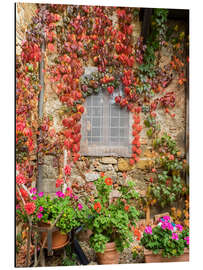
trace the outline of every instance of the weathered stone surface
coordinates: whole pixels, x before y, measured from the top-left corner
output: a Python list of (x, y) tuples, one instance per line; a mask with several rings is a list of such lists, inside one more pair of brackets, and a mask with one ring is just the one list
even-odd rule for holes
[(23, 40), (25, 40), (26, 32), (28, 26), (31, 22), (32, 17), (35, 15), (35, 12), (37, 8), (36, 4), (32, 3), (16, 3), (16, 54), (19, 55), (20, 55), (21, 51), (21, 45)]
[(44, 165), (50, 166), (53, 165), (54, 156), (52, 155), (45, 155), (43, 161)]
[(56, 180), (54, 179), (43, 179), (42, 186), (42, 192), (50, 193), (54, 193), (58, 190), (60, 190), (60, 188), (56, 188)]
[(150, 159), (141, 159), (135, 164), (136, 168), (141, 169), (146, 169), (151, 167), (152, 165), (153, 167), (154, 161)]
[(108, 164), (117, 164), (117, 160), (115, 158), (109, 157), (104, 157), (101, 159), (101, 163)]
[(46, 178), (50, 179), (54, 179), (56, 180), (58, 176), (58, 172), (56, 168), (55, 170), (55, 168), (51, 166), (43, 165), (43, 179), (47, 179)]
[(121, 171), (128, 171), (132, 169), (132, 166), (130, 166), (129, 161), (123, 158), (119, 158), (118, 161), (118, 170)]
[(98, 173), (92, 172), (91, 173), (87, 173), (85, 174), (87, 182), (88, 181), (89, 182), (94, 181), (98, 179), (100, 175)]

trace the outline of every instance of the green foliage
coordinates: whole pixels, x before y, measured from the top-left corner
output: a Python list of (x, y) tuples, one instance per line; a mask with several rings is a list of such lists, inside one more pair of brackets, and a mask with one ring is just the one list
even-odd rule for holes
[[(108, 242), (115, 242), (117, 250), (122, 251), (125, 247), (129, 247), (130, 243), (133, 241), (133, 235), (130, 224), (135, 226), (135, 221), (138, 219), (139, 213), (135, 206), (137, 200), (139, 196), (135, 189), (133, 182), (129, 182), (127, 186), (121, 186), (118, 190), (121, 196), (110, 202), (110, 193), (113, 191), (111, 182), (108, 186), (105, 181), (106, 177), (101, 177), (95, 181), (96, 190), (94, 203), (88, 201), (89, 207), (89, 219), (86, 220), (86, 227), (90, 229), (93, 233), (90, 239), (90, 244), (93, 249), (97, 252), (104, 252), (105, 246)], [(95, 209), (94, 205), (99, 203), (101, 207), (100, 209)]]
[(66, 258), (63, 260), (62, 265), (65, 266), (73, 266), (77, 265), (77, 255), (73, 252), (72, 251), (71, 246), (69, 245), (67, 245), (65, 250), (66, 252)]
[(157, 150), (160, 156), (156, 161), (156, 165), (160, 168), (157, 172), (157, 177), (155, 181), (151, 185), (150, 191), (153, 198), (155, 198), (159, 202), (161, 207), (164, 207), (170, 204), (179, 198), (183, 195), (184, 191), (183, 192), (184, 182), (182, 178), (181, 178), (183, 170), (183, 166), (181, 158), (179, 158), (178, 153), (178, 149), (174, 140), (169, 136), (169, 135), (165, 134), (160, 138), (155, 139), (153, 144), (155, 150)]
[[(61, 232), (66, 233), (70, 232), (73, 229), (81, 226), (81, 222), (87, 218), (87, 206), (83, 205), (83, 208), (81, 209), (78, 208), (78, 202), (69, 196), (65, 196), (64, 198), (60, 197), (56, 197), (51, 199), (49, 195), (37, 196), (37, 199), (34, 201), (36, 208), (33, 214), (31, 215), (33, 224), (37, 224), (40, 222), (49, 223), (53, 223), (61, 212), (63, 212), (62, 216), (61, 216), (56, 225), (60, 230)], [(28, 223), (26, 211), (17, 209), (16, 211), (18, 215), (24, 222)], [(41, 217), (37, 217), (39, 213), (41, 213)], [(42, 206), (43, 210), (39, 210)]]
[(160, 126), (157, 122), (155, 118), (151, 116), (148, 116), (144, 121), (145, 126), (149, 128), (147, 131), (147, 134), (150, 139), (154, 134), (155, 134), (160, 131)]

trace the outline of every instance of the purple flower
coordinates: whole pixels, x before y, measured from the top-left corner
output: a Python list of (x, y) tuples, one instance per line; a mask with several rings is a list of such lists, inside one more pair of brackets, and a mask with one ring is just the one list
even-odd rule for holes
[(39, 195), (37, 196), (41, 197), (45, 194), (42, 192), (41, 192), (37, 194)]
[(178, 224), (177, 223), (176, 228), (181, 232), (183, 229), (182, 225)]
[(176, 233), (172, 233), (172, 239), (174, 240), (178, 240), (178, 234)]
[(145, 231), (146, 234), (152, 234), (152, 230), (151, 226), (146, 226)]
[(40, 206), (39, 209), (40, 213), (41, 212), (44, 210), (42, 206)]
[(189, 245), (189, 236), (185, 237), (184, 240), (186, 240), (187, 245)]
[(36, 194), (37, 193), (37, 189), (35, 188), (31, 188), (30, 191), (31, 194)]
[(80, 204), (78, 204), (78, 209), (81, 210), (82, 210), (83, 206)]
[(41, 214), (43, 213), (39, 213), (37, 216), (38, 219), (41, 219), (43, 215)]
[(38, 197), (34, 196), (33, 195), (32, 200), (36, 200), (37, 198)]

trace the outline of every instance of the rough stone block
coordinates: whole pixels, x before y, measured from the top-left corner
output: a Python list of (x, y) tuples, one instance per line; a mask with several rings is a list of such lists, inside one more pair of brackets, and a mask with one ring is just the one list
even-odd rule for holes
[(58, 190), (60, 190), (56, 188), (56, 180), (54, 179), (43, 179), (42, 186), (42, 192), (49, 193), (54, 193)]
[(51, 166), (43, 165), (43, 178), (55, 179), (56, 180), (58, 176), (58, 170)]
[(154, 163), (154, 161), (150, 159), (140, 159), (136, 164), (136, 166), (135, 164), (136, 168), (141, 169), (146, 169), (152, 167)]
[(125, 159), (121, 158), (119, 158), (118, 161), (118, 170), (121, 171), (128, 171), (132, 169), (132, 166), (130, 166), (129, 161)]
[(87, 181), (90, 182), (97, 180), (100, 176), (98, 173), (92, 172), (91, 173), (87, 173), (85, 174), (86, 178)]
[(109, 157), (104, 157), (101, 159), (101, 163), (108, 164), (117, 164), (117, 160), (115, 158)]

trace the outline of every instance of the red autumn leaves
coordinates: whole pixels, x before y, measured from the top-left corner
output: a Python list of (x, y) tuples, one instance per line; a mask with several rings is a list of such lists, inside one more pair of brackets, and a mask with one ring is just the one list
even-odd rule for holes
[(134, 137), (133, 141), (132, 142), (132, 153), (133, 151), (132, 157), (129, 161), (130, 165), (132, 165), (136, 162), (139, 161), (139, 156), (141, 153), (141, 151), (140, 146), (141, 146), (139, 133), (141, 132), (142, 128), (142, 126), (140, 124), (140, 118), (139, 114), (141, 111), (141, 107), (136, 107), (138, 108), (135, 108), (133, 117), (134, 121), (132, 128), (133, 128), (132, 134)]
[(71, 151), (74, 153), (78, 153), (80, 150), (80, 144), (81, 136), (80, 132), (81, 128), (81, 124), (76, 121), (78, 120), (73, 117), (68, 117), (70, 118), (64, 118), (62, 122), (64, 126), (64, 127), (68, 128), (64, 131), (64, 135), (66, 139), (64, 141), (64, 146), (65, 146), (67, 150)]

